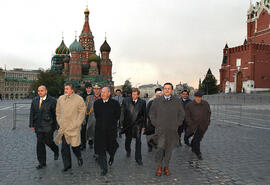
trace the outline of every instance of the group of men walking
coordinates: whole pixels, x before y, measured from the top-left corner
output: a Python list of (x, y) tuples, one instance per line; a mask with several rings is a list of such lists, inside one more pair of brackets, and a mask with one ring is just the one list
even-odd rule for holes
[[(165, 175), (170, 175), (169, 164), (173, 150), (176, 146), (181, 145), (181, 134), (185, 131), (184, 140), (185, 144), (191, 147), (193, 152), (197, 155), (198, 159), (202, 159), (200, 148), (200, 143), (210, 123), (210, 117), (211, 113), (209, 104), (203, 100), (201, 92), (196, 92), (193, 101), (188, 98), (189, 92), (185, 89), (181, 94), (181, 98), (173, 96), (173, 85), (170, 83), (165, 83), (163, 87), (163, 92), (159, 87), (155, 91), (155, 96), (147, 102), (140, 98), (140, 91), (136, 88), (132, 89), (132, 93), (130, 97), (122, 98), (120, 89), (116, 91), (116, 96), (112, 97), (111, 89), (107, 87), (102, 88), (97, 85), (92, 87), (90, 83), (86, 83), (85, 88), (85, 92), (80, 96), (75, 93), (73, 83), (67, 82), (64, 87), (66, 93), (57, 100), (47, 94), (47, 89), (43, 85), (38, 88), (38, 97), (34, 98), (31, 105), (30, 124), (30, 128), (35, 130), (37, 138), (37, 157), (40, 164), (35, 168), (40, 169), (46, 167), (46, 152), (45, 145), (49, 146), (54, 153), (54, 159), (57, 160), (59, 155), (59, 150), (54, 141), (62, 144), (61, 149), (61, 153), (64, 166), (63, 171), (67, 171), (72, 168), (71, 160), (70, 145), (77, 159), (78, 166), (82, 166), (83, 162), (81, 151), (86, 149), (87, 141), (89, 145), (89, 148), (94, 150), (94, 155), (101, 168), (101, 175), (106, 175), (108, 171), (108, 166), (113, 164), (115, 154), (119, 145), (117, 141), (119, 131), (119, 137), (125, 133), (125, 148), (127, 157), (131, 157), (131, 144), (133, 137), (135, 140), (135, 160), (138, 165), (143, 165), (141, 149), (141, 137), (142, 133), (147, 136), (148, 150), (150, 153), (154, 147), (156, 150), (155, 162), (157, 163), (156, 176), (161, 176), (163, 171)], [(55, 129), (58, 133), (53, 140), (53, 134)], [(189, 139), (194, 136), (190, 144)], [(109, 161), (107, 161), (107, 152), (109, 156)]]

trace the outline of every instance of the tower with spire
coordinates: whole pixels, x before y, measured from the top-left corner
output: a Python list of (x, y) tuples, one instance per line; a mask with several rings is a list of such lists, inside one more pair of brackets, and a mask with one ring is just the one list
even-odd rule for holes
[(59, 47), (56, 49), (55, 54), (52, 58), (51, 63), (51, 69), (54, 70), (63, 75), (66, 80), (76, 81), (76, 83), (82, 86), (87, 82), (96, 83), (105, 86), (113, 87), (114, 84), (112, 80), (112, 62), (109, 57), (111, 50), (111, 48), (107, 42), (107, 38), (105, 35), (105, 40), (100, 49), (100, 53), (101, 57), (97, 55), (94, 42), (94, 37), (90, 28), (90, 24), (89, 19), (90, 12), (87, 6), (84, 12), (84, 22), (82, 30), (79, 36), (79, 42), (77, 39), (77, 35), (75, 32), (75, 39), (68, 49), (64, 42), (64, 38), (62, 35), (62, 41)]
[(220, 70), (220, 88), (222, 92), (229, 93), (241, 93), (243, 92), (248, 93), (262, 91), (270, 91), (270, 23), (270, 0), (263, 0), (257, 1), (254, 5), (251, 0), (249, 8), (247, 12), (247, 35), (244, 40), (243, 44), (238, 46), (232, 47), (228, 47), (227, 42), (223, 50), (223, 57)]

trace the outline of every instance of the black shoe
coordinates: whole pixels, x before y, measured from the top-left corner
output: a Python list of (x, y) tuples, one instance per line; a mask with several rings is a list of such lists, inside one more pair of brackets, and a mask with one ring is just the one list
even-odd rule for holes
[(78, 166), (82, 166), (83, 164), (83, 160), (84, 159), (80, 158), (78, 160)]
[(114, 157), (110, 157), (109, 162), (109, 164), (111, 167), (114, 161)]
[(126, 156), (129, 158), (131, 156), (131, 152), (127, 152)]
[(71, 166), (67, 167), (63, 169), (62, 168), (62, 172), (65, 172), (69, 170), (70, 168), (71, 170)]
[(199, 160), (203, 160), (201, 153), (199, 154), (197, 154), (197, 156)]
[(101, 172), (101, 176), (105, 176), (107, 174), (108, 170), (102, 170)]
[(59, 156), (59, 152), (55, 152), (54, 155), (54, 160), (58, 160)]
[(42, 169), (46, 167), (46, 164), (38, 164), (40, 165), (36, 166), (36, 169)]
[(142, 164), (143, 166), (143, 164), (142, 160), (136, 160), (137, 164), (141, 166)]

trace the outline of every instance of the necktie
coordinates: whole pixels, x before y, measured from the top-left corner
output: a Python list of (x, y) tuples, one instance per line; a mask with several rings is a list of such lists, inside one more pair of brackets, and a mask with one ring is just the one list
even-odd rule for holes
[(40, 110), (43, 102), (43, 99), (41, 97), (40, 106), (39, 104), (39, 108)]

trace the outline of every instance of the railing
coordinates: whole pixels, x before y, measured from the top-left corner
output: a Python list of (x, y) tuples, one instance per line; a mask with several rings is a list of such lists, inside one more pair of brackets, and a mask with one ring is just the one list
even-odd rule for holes
[(242, 123), (242, 119), (243, 109), (242, 104), (210, 104), (211, 112), (211, 120), (219, 121), (224, 122), (228, 121), (226, 120), (231, 120), (235, 122), (240, 124)]
[(207, 100), (210, 104), (243, 104), (247, 105), (264, 104), (270, 104), (270, 94), (219, 94), (217, 95), (207, 95), (203, 96), (203, 99)]
[(17, 122), (20, 121), (27, 123), (29, 122), (30, 108), (31, 103), (13, 103), (13, 125), (12, 130), (13, 130), (17, 128)]

